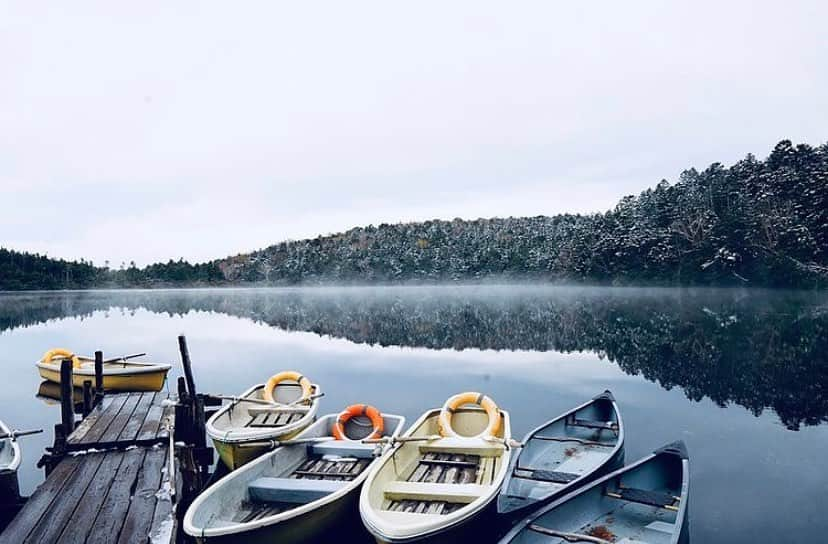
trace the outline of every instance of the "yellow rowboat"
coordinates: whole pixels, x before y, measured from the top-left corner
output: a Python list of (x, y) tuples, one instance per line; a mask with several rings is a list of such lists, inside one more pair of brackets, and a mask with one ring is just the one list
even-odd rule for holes
[[(103, 385), (105, 390), (116, 391), (160, 391), (172, 365), (128, 360), (106, 361), (103, 366)], [(75, 387), (83, 387), (83, 381), (91, 381), (94, 387), (95, 379), (94, 358), (81, 356), (74, 356), (76, 363), (73, 369), (72, 380)], [(60, 371), (62, 357), (36, 361), (36, 365), (42, 378), (60, 384)]]
[[(365, 481), (361, 491), (359, 509), (363, 524), (379, 543), (406, 543), (423, 540), (430, 542), (459, 542), (488, 541), (496, 528), (494, 524), (496, 497), (508, 472), (512, 446), (509, 414), (479, 393), (466, 393), (451, 398), (442, 409), (434, 409), (424, 413), (398, 441), (396, 448), (381, 460)], [(458, 399), (479, 398), (476, 403), (486, 409), (462, 407), (467, 402), (452, 402)], [(442, 424), (448, 418), (449, 426)]]
[(249, 448), (248, 443), (275, 440), (286, 440), (294, 437), (315, 421), (321, 394), (319, 386), (315, 384), (310, 385), (312, 394), (308, 400), (291, 404), (302, 398), (302, 388), (298, 383), (281, 381), (273, 389), (273, 403), (266, 403), (264, 393), (266, 384), (259, 384), (254, 386), (216, 412), (206, 423), (206, 430), (223, 462), (229, 469), (233, 470), (258, 457), (270, 449), (267, 445)]

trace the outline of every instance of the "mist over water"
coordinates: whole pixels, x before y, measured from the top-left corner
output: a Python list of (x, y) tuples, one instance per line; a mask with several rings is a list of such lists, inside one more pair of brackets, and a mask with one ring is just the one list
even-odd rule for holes
[(25, 441), (22, 487), (29, 492), (43, 477), (34, 465), (51, 439), (51, 426), (59, 420), (59, 409), (35, 397), (41, 383), (33, 364), (47, 349), (60, 346), (85, 354), (101, 348), (108, 356), (147, 351), (154, 360), (174, 363), (173, 380), (179, 373), (176, 334), (187, 334), (199, 389), (206, 392), (234, 394), (284, 368), (301, 370), (326, 390), (321, 413), (336, 412), (349, 403), (367, 402), (412, 420), (459, 390), (484, 390), (511, 413), (516, 436), (609, 387), (618, 398), (627, 431), (627, 460), (632, 460), (671, 440), (684, 439), (691, 453), (691, 534), (695, 542), (806, 541), (815, 534), (828, 534), (828, 523), (816, 500), (828, 487), (824, 456), (828, 446), (828, 297), (823, 293), (716, 289), (652, 289), (481, 285), (434, 287), (100, 291), (0, 294), (0, 350), (8, 384), (0, 400), (0, 418), (16, 428), (43, 426), (48, 433)]

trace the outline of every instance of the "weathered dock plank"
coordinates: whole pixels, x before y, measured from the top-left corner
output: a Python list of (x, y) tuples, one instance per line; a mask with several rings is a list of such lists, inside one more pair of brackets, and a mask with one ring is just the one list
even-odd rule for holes
[(27, 501), (24, 507), (12, 520), (0, 536), (0, 544), (18, 544), (24, 541), (34, 527), (49, 510), (51, 505), (59, 497), (69, 478), (80, 465), (80, 460), (71, 456), (58, 464), (44, 483), (39, 486)]
[(107, 493), (103, 503), (90, 529), (86, 540), (86, 544), (110, 543), (117, 537), (124, 523), (132, 494), (132, 490), (146, 451), (141, 448), (124, 451), (122, 462)]
[(70, 519), (66, 524), (60, 537), (60, 542), (84, 542), (92, 521), (96, 517), (106, 494), (113, 481), (114, 475), (123, 461), (123, 455), (119, 452), (108, 452), (103, 459), (93, 480), (86, 489), (82, 499), (78, 504)]
[(90, 444), (98, 442), (122, 408), (129, 396), (128, 394), (122, 394), (120, 395), (113, 395), (113, 400), (106, 408), (101, 410), (101, 413), (92, 426), (82, 437), (76, 438), (74, 432), (68, 437), (67, 442), (70, 445), (81, 445)]
[(150, 533), (157, 501), (157, 494), (161, 486), (162, 476), (162, 471), (168, 458), (168, 450), (161, 448), (148, 450), (140, 470), (132, 499), (129, 506), (129, 510), (120, 533), (119, 544), (132, 544), (141, 535), (146, 535)]
[(153, 405), (157, 396), (160, 398), (161, 393), (147, 393), (142, 395), (139, 402), (134, 411), (134, 417), (131, 417), (124, 426), (120, 434), (117, 439), (120, 441), (132, 441), (136, 440), (151, 405)]

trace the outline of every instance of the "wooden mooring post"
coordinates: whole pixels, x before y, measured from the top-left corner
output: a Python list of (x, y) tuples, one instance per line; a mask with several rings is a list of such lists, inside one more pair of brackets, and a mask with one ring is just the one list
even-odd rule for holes
[(83, 383), (83, 392), (82, 415), (84, 418), (88, 416), (92, 409), (93, 396), (92, 395), (92, 381), (86, 379)]
[(63, 432), (64, 436), (68, 436), (74, 430), (75, 418), (74, 414), (73, 383), (73, 361), (70, 359), (62, 359), (60, 369), (60, 391), (61, 409)]
[(95, 351), (95, 361), (94, 365), (95, 373), (95, 405), (99, 405), (102, 400), (104, 395), (103, 372), (103, 351)]

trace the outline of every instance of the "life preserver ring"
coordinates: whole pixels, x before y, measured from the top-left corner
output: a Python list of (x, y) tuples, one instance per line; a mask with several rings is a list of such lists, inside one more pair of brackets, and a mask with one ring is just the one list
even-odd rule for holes
[(263, 399), (272, 403), (279, 404), (274, 398), (273, 393), (277, 385), (283, 381), (289, 380), (296, 381), (302, 388), (302, 394), (300, 400), (295, 401), (297, 404), (309, 400), (313, 393), (313, 387), (310, 380), (306, 377), (298, 372), (294, 371), (284, 371), (272, 376), (267, 382), (263, 391)]
[(339, 414), (333, 428), (332, 434), (336, 440), (351, 440), (345, 433), (344, 424), (354, 417), (367, 416), (373, 425), (373, 430), (371, 434), (364, 439), (377, 439), (382, 437), (384, 428), (384, 424), (383, 417), (379, 410), (372, 406), (364, 404), (355, 404), (348, 407)]
[(66, 349), (60, 348), (55, 348), (46, 352), (43, 356), (41, 360), (44, 363), (51, 363), (54, 358), (68, 359), (72, 360), (74, 369), (81, 366), (81, 360), (72, 352)]
[(499, 408), (492, 399), (481, 393), (475, 392), (465, 392), (453, 396), (448, 399), (444, 405), (439, 415), (438, 422), (440, 434), (445, 437), (464, 437), (453, 430), (451, 423), (452, 415), (459, 407), (469, 404), (475, 404), (480, 406), (485, 410), (488, 417), (488, 425), (482, 432), (474, 437), (494, 437), (500, 429), (501, 423), (501, 417)]

